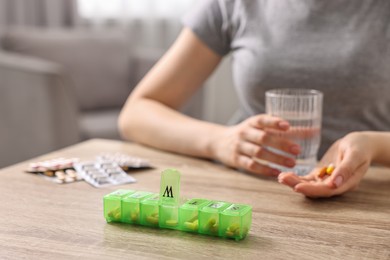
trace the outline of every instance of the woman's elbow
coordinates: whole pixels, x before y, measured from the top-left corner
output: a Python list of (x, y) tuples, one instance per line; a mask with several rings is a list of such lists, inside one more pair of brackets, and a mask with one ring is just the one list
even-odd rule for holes
[(131, 118), (128, 114), (130, 113), (126, 113), (125, 108), (123, 108), (118, 118), (117, 123), (119, 133), (122, 139), (127, 140), (131, 140)]

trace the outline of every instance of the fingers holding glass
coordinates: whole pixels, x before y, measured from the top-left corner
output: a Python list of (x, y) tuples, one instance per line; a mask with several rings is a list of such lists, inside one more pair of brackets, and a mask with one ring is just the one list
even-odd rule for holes
[(256, 161), (252, 158), (245, 155), (239, 155), (237, 158), (237, 165), (241, 168), (252, 173), (261, 175), (266, 176), (276, 176), (280, 174), (280, 171), (269, 166), (265, 164), (260, 163)]
[(242, 132), (241, 136), (244, 141), (250, 142), (259, 146), (266, 147), (271, 147), (278, 150), (288, 153), (295, 156), (300, 153), (300, 149), (299, 145), (287, 138), (279, 135), (275, 132), (272, 132), (268, 130), (263, 130), (257, 129), (253, 127), (249, 127)]
[(272, 162), (272, 163), (288, 167), (290, 168), (295, 166), (295, 159), (290, 157), (283, 156), (275, 153), (262, 146), (249, 142), (241, 142), (239, 146), (239, 152), (251, 158), (259, 163), (263, 164), (267, 164), (267, 162)]
[(212, 151), (219, 160), (230, 166), (244, 169), (251, 172), (274, 176), (279, 174), (281, 168), (277, 166), (290, 168), (296, 165), (295, 157), (300, 153), (300, 147), (291, 140), (280, 134), (288, 130), (289, 126), (288, 122), (280, 118), (274, 117), (267, 115), (258, 115), (250, 118), (237, 125), (227, 128), (223, 135), (218, 137), (213, 144)]

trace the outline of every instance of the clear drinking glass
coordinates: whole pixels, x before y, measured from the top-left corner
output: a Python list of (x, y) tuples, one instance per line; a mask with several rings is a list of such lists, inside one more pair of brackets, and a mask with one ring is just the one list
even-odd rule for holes
[[(282, 171), (292, 171), (299, 175), (306, 175), (314, 168), (317, 162), (317, 156), (321, 139), (322, 107), (323, 95), (320, 91), (309, 89), (275, 89), (266, 91), (266, 113), (270, 115), (280, 117), (286, 120), (290, 123), (290, 127), (288, 131), (279, 133), (289, 138), (301, 146), (301, 152), (297, 159), (297, 165), (292, 169), (277, 165), (271, 165), (271, 167), (275, 167)], [(272, 151), (280, 154), (289, 155), (277, 149), (268, 147)]]

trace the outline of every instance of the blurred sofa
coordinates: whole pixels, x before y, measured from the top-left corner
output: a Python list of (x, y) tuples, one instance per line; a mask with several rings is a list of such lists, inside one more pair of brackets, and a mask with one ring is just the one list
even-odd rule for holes
[(90, 138), (105, 138), (116, 139), (120, 138), (117, 127), (117, 119), (120, 110), (126, 99), (136, 84), (161, 56), (157, 52), (135, 50), (128, 35), (117, 32), (99, 32), (67, 30), (42, 30), (25, 28), (8, 30), (0, 36), (1, 47), (0, 54), (0, 168), (10, 164), (60, 148)]

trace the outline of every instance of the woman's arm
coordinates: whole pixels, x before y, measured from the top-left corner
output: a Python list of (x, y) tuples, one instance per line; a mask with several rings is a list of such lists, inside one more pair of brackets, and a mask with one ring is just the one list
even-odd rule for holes
[(178, 112), (181, 107), (200, 87), (217, 66), (222, 58), (212, 51), (195, 36), (191, 30), (185, 28), (171, 48), (138, 85), (128, 99), (121, 113), (119, 120), (119, 126), (122, 136), (126, 139), (130, 139), (147, 145), (166, 150), (194, 156), (211, 158), (210, 149), (210, 140), (222, 130), (223, 126), (205, 122), (188, 117)]
[(364, 133), (369, 136), (369, 137), (372, 141), (372, 146), (374, 147), (373, 158), (373, 163), (379, 164), (387, 166), (390, 166), (390, 132), (362, 132)]
[(256, 158), (291, 167), (295, 165), (295, 159), (271, 152), (263, 147), (268, 146), (296, 155), (300, 152), (300, 147), (286, 138), (279, 137), (273, 130), (286, 131), (289, 127), (288, 122), (279, 118), (272, 117), (265, 115), (256, 115), (235, 126), (223, 126), (191, 118), (182, 114), (178, 110), (194, 93), (214, 70), (220, 62), (222, 58), (204, 44), (188, 29), (184, 29), (175, 43), (171, 48), (138, 85), (128, 99), (121, 113), (119, 120), (119, 126), (121, 133), (124, 138), (138, 142), (161, 149), (194, 156), (215, 159), (220, 161), (229, 166), (244, 169), (256, 174), (271, 175), (276, 176), (280, 172), (256, 161)]

